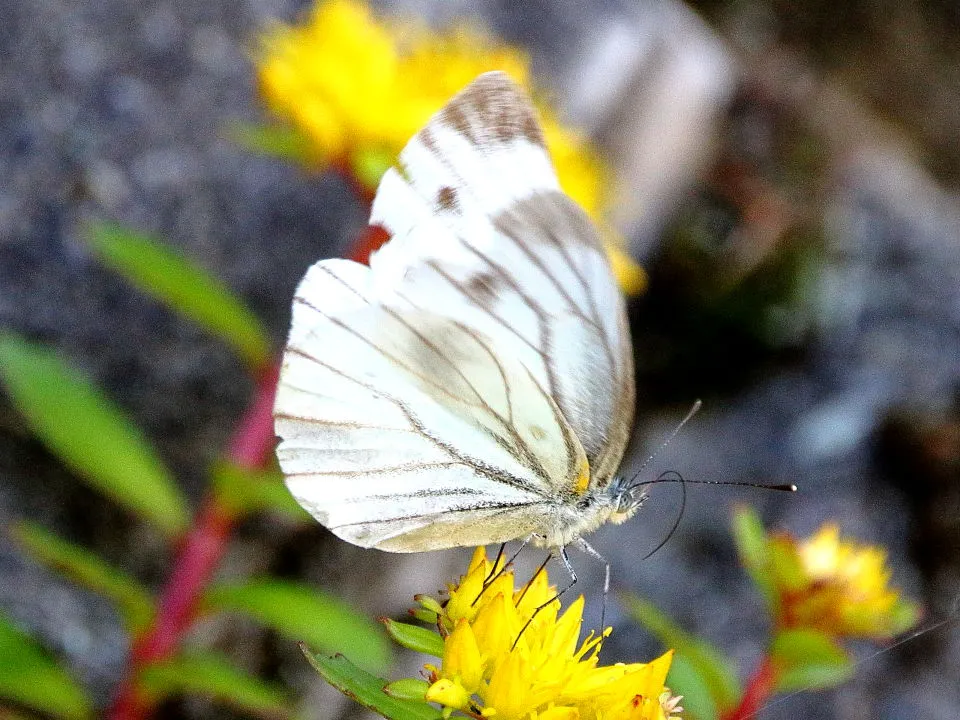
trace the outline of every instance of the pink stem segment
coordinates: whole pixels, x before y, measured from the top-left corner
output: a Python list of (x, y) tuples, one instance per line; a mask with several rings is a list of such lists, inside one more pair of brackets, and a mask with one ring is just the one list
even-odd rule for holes
[(748, 720), (755, 717), (763, 708), (771, 696), (776, 682), (777, 671), (774, 665), (769, 657), (765, 657), (754, 672), (749, 681), (739, 704), (736, 708), (722, 714), (721, 720)]
[[(182, 638), (195, 619), (198, 604), (225, 551), (236, 520), (211, 491), (205, 500), (192, 528), (181, 541), (172, 571), (159, 599), (157, 613), (151, 625), (134, 641), (129, 669), (107, 714), (108, 720), (141, 720), (149, 715), (152, 705), (139, 686), (139, 675), (147, 666), (172, 658), (179, 648)], [(241, 469), (252, 470), (265, 466), (274, 445), (272, 409), (278, 370), (272, 367), (260, 375), (254, 399), (229, 442), (225, 461)]]

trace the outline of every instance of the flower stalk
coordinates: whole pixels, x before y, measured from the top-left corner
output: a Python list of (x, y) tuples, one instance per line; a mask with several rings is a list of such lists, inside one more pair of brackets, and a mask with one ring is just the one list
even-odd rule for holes
[[(183, 638), (194, 622), (201, 597), (219, 565), (232, 536), (236, 521), (235, 515), (211, 488), (195, 518), (194, 524), (181, 541), (172, 570), (160, 597), (155, 619), (140, 636), (134, 639), (128, 673), (123, 680), (107, 713), (108, 720), (141, 720), (148, 717), (153, 707), (140, 686), (139, 676), (146, 667), (173, 657), (179, 649)], [(228, 444), (224, 461), (240, 470), (255, 470), (267, 465), (274, 442), (272, 408), (278, 370), (272, 367), (261, 371), (253, 399)]]

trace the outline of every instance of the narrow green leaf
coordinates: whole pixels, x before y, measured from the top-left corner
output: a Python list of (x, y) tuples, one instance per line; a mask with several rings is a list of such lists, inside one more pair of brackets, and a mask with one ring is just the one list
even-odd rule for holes
[(439, 658), (443, 656), (444, 643), (441, 637), (435, 632), (416, 626), (384, 618), (382, 621), (392, 639), (402, 646), (414, 651), (430, 655)]
[(90, 225), (86, 240), (105, 264), (141, 289), (205, 328), (231, 345), (252, 368), (260, 370), (270, 362), (271, 348), (268, 336), (259, 320), (224, 284), (191, 261), (173, 251), (156, 238), (116, 224), (101, 222)]
[(425, 701), (425, 695), (431, 684), (424, 680), (416, 678), (406, 678), (391, 682), (383, 687), (383, 692), (391, 697), (395, 698), (420, 701)]
[(180, 534), (188, 525), (189, 513), (187, 504), (168, 471), (138, 428), (84, 375), (60, 359), (52, 350), (30, 342), (12, 333), (0, 331), (0, 376), (15, 404), (44, 443), (69, 466), (91, 484), (129, 509), (150, 520), (171, 535)]
[(230, 122), (225, 129), (226, 137), (247, 150), (255, 153), (274, 157), (304, 165), (314, 165), (319, 158), (314, 144), (305, 133), (291, 126), (279, 125), (264, 125), (242, 122)]
[(82, 688), (28, 635), (14, 625), (8, 618), (0, 613), (0, 698), (6, 699), (37, 711), (68, 720), (82, 720), (92, 717), (92, 705)]
[(440, 720), (442, 714), (438, 709), (424, 702), (392, 697), (382, 691), (387, 681), (363, 671), (341, 655), (329, 657), (311, 652), (303, 642), (300, 646), (307, 659), (318, 673), (333, 686), (362, 705), (392, 720)]
[(741, 694), (740, 684), (734, 669), (734, 663), (711, 644), (684, 631), (665, 614), (650, 602), (630, 594), (624, 594), (622, 598), (630, 614), (642, 625), (659, 638), (665, 647), (672, 647), (675, 651), (675, 663), (677, 656), (683, 657), (695, 670), (709, 689), (709, 693), (721, 713), (733, 706)]
[(719, 716), (717, 706), (712, 694), (708, 680), (702, 674), (700, 670), (683, 655), (675, 654), (673, 658), (667, 679), (667, 685), (673, 694), (683, 696), (683, 720), (716, 720)]
[(145, 668), (140, 679), (141, 686), (158, 702), (173, 696), (192, 694), (203, 695), (238, 709), (262, 715), (277, 716), (286, 716), (290, 714), (290, 698), (285, 688), (258, 679), (232, 665), (227, 659), (215, 653), (203, 652), (182, 655), (165, 662)]
[(390, 646), (385, 636), (376, 623), (360, 614), (345, 603), (318, 590), (299, 583), (264, 578), (233, 584), (221, 584), (210, 588), (205, 597), (205, 603), (209, 609), (242, 612), (295, 641), (303, 641), (328, 651), (347, 651), (355, 662), (362, 667), (373, 670), (385, 669), (390, 661)]
[(253, 471), (224, 462), (217, 465), (213, 471), (213, 478), (218, 496), (227, 507), (240, 518), (258, 512), (272, 512), (295, 521), (305, 521), (310, 519), (309, 514), (298, 504), (284, 484), (282, 474), (276, 469)]
[(744, 567), (757, 587), (763, 595), (769, 609), (773, 611), (777, 603), (775, 590), (770, 573), (769, 553), (767, 535), (757, 514), (751, 507), (739, 506), (733, 514), (732, 525), (734, 541)]
[(18, 521), (9, 528), (10, 534), (29, 555), (39, 562), (65, 575), (77, 583), (105, 596), (115, 602), (129, 632), (135, 636), (148, 625), (154, 614), (153, 600), (148, 592), (133, 578), (106, 563), (98, 556), (51, 533), (39, 525), (25, 521)]
[(834, 687), (848, 680), (853, 674), (853, 663), (847, 652), (828, 634), (812, 629), (781, 630), (772, 640), (770, 652), (771, 659), (777, 669), (777, 692), (789, 692), (805, 689), (818, 689)]

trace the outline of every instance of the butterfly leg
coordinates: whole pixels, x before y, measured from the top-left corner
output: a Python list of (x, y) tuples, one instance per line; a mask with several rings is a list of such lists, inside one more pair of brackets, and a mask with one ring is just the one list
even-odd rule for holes
[[(548, 606), (554, 602), (559, 600), (561, 596), (574, 586), (578, 582), (578, 578), (574, 569), (569, 560), (565, 547), (561, 546), (558, 553), (562, 561), (570, 576), (570, 582), (550, 599), (537, 607), (522, 628), (514, 642), (511, 649), (515, 648), (520, 638), (539, 613)], [(554, 556), (551, 552), (546, 559), (528, 583), (517, 602), (519, 603), (526, 591), (540, 572), (544, 569), (549, 561)]]
[(507, 561), (498, 567), (498, 564), (503, 557), (504, 551), (506, 547), (506, 543), (502, 543), (495, 559), (489, 575), (485, 579), (481, 589), (477, 596), (471, 604), (473, 606), (478, 602), (485, 592), (498, 578), (504, 574), (532, 538), (528, 537), (522, 541), (520, 546)]
[(602, 634), (604, 629), (606, 602), (610, 587), (611, 572), (610, 563), (585, 540), (582, 538), (577, 538), (577, 543), (580, 549), (585, 553), (600, 561), (604, 564), (605, 572), (601, 609), (600, 632)]
[(500, 574), (498, 571), (499, 564), (503, 557), (506, 546), (507, 543), (502, 543), (499, 548), (491, 568), (490, 574), (484, 579), (483, 587), (485, 588)]

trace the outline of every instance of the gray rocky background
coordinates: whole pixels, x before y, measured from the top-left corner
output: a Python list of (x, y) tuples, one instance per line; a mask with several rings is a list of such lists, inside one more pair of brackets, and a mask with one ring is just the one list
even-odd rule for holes
[[(768, 524), (804, 533), (835, 517), (847, 533), (889, 547), (897, 584), (927, 605), (927, 623), (955, 614), (960, 584), (960, 416), (960, 201), (960, 55), (955, 42), (960, 16), (950, 3), (865, 0), (848, 4), (714, 1), (697, 4), (705, 23), (679, 5), (616, 2), (412, 2), (387, 7), (445, 21), (466, 13), (533, 51), (536, 69), (570, 112), (615, 151), (621, 175), (617, 223), (650, 267), (651, 292), (631, 305), (640, 390), (637, 447), (625, 467), (636, 467), (698, 396), (707, 406), (647, 470), (676, 469), (689, 479), (797, 483), (798, 495), (689, 487), (680, 529), (654, 557), (640, 560), (668, 531), (679, 505), (679, 490), (662, 486), (632, 524), (599, 531), (594, 544), (612, 563), (615, 585), (645, 594), (751, 667), (764, 637), (761, 606), (735, 559), (726, 520), (737, 501), (758, 506)], [(78, 240), (84, 220), (114, 218), (157, 233), (223, 279), (264, 319), (278, 345), (284, 337), (292, 288), (312, 260), (339, 253), (364, 224), (364, 210), (341, 181), (256, 157), (223, 138), (226, 122), (263, 119), (249, 58), (258, 30), (273, 19), (292, 21), (305, 5), (280, 1), (0, 2), (0, 324), (49, 343), (95, 376), (140, 423), (194, 498), (252, 390), (237, 360), (226, 348), (100, 268)], [(0, 522), (26, 516), (92, 548), (157, 588), (165, 576), (168, 550), (154, 535), (80, 483), (32, 438), (9, 403), (0, 399)], [(456, 551), (400, 559), (337, 544), (320, 529), (262, 520), (243, 526), (222, 571), (227, 575), (263, 571), (307, 579), (351, 599), (372, 614), (399, 613), (415, 591), (433, 591), (466, 557)], [(801, 693), (765, 710), (762, 717), (952, 719), (960, 716), (960, 635), (953, 623), (876, 657), (866, 645), (854, 681), (838, 691)], [(0, 539), (0, 606), (60, 655), (104, 705), (124, 664), (128, 644), (109, 605), (40, 569)], [(201, 632), (250, 668), (303, 689), (306, 716), (330, 719), (350, 710), (319, 686), (293, 648), (240, 622), (206, 625)], [(659, 649), (609, 598), (608, 617), (618, 626), (606, 660), (648, 658)], [(162, 707), (168, 718), (225, 717), (223, 709), (193, 699)], [(599, 606), (600, 568), (577, 557), (594, 614)]]

